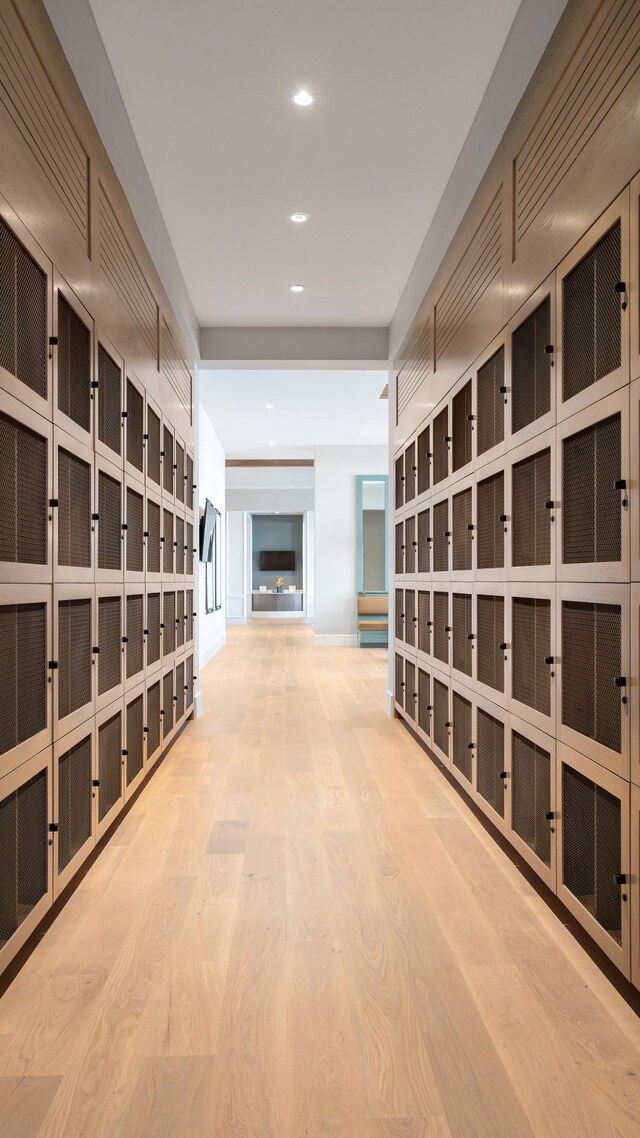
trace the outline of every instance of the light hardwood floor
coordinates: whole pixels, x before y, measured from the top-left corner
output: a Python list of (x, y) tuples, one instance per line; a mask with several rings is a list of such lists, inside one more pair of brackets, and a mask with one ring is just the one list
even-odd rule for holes
[(310, 631), (302, 625), (265, 623), (230, 630), (228, 645), (201, 675), (206, 714), (188, 727), (0, 1003), (0, 1132), (4, 1138), (499, 1138), (636, 1138), (640, 1132), (640, 1021), (480, 825), (403, 728), (383, 713), (387, 660), (382, 652), (313, 647)]

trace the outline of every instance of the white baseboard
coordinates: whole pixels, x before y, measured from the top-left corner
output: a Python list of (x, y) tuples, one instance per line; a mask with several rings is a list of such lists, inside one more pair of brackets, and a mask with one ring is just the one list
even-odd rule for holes
[(314, 642), (317, 647), (326, 646), (343, 646), (347, 647), (352, 646), (357, 647), (357, 635), (337, 634), (320, 634), (314, 633)]
[(394, 717), (394, 701), (393, 694), (391, 690), (387, 689), (385, 695), (385, 708), (387, 716)]

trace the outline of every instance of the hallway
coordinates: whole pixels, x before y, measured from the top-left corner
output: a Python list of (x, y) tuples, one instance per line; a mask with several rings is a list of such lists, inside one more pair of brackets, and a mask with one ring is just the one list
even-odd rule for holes
[(632, 1138), (640, 1126), (640, 1028), (635, 1015), (485, 832), (398, 722), (384, 716), (385, 654), (313, 647), (310, 629), (297, 623), (230, 628), (230, 643), (203, 673), (206, 715), (187, 728), (0, 1003), (0, 1110), (3, 1138), (298, 1138), (328, 1134), (350, 1138)]

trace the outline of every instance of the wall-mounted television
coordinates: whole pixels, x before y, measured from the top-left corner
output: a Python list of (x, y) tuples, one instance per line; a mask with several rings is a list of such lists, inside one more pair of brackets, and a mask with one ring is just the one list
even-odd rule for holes
[(206, 500), (203, 514), (200, 520), (200, 560), (204, 562), (209, 562), (213, 560), (213, 540), (215, 528), (215, 508), (208, 498)]
[(275, 572), (289, 572), (295, 570), (295, 550), (283, 551), (272, 551), (264, 550), (260, 552), (259, 561), (259, 566), (261, 571)]

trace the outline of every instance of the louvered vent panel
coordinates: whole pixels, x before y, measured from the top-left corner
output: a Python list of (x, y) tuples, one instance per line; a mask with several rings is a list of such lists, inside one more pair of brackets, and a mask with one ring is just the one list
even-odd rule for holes
[(454, 571), (469, 571), (473, 568), (472, 555), (472, 488), (468, 488), (452, 496), (452, 567)]
[(449, 349), (473, 312), (501, 273), (502, 253), (502, 186), (487, 211), (461, 259), (437, 302), (435, 312), (435, 350), (436, 366)]
[(60, 601), (58, 607), (58, 646), (57, 650), (58, 670), (58, 718), (62, 719), (71, 713), (92, 703), (92, 638), (91, 599), (77, 599)]
[(397, 522), (395, 528), (395, 570), (396, 574), (404, 574), (404, 554), (405, 550), (404, 537), (404, 522)]
[(621, 753), (621, 694), (615, 682), (622, 672), (622, 616), (620, 607), (616, 605), (564, 601), (562, 605), (562, 723), (618, 753)]
[(414, 338), (406, 358), (403, 362), (397, 374), (396, 389), (396, 425), (403, 412), (410, 404), (422, 381), (428, 377), (432, 370), (431, 325), (430, 316)]
[(147, 641), (147, 664), (148, 666), (160, 660), (160, 593), (151, 593), (147, 595), (147, 628), (148, 632)]
[(404, 589), (396, 589), (395, 594), (395, 635), (397, 639), (404, 640), (404, 623), (405, 619), (404, 596)]
[(477, 598), (477, 681), (504, 693), (504, 649), (500, 647), (504, 642), (504, 597), (499, 595), (485, 595), (479, 594)]
[(433, 510), (433, 572), (448, 572), (449, 561), (448, 514), (448, 500), (446, 499), (434, 505)]
[(176, 597), (176, 647), (180, 648), (184, 645), (185, 639), (185, 597), (184, 590), (177, 590)]
[(477, 452), (480, 456), (504, 440), (504, 395), (499, 391), (504, 382), (504, 350), (502, 346), (477, 372)]
[(433, 690), (434, 742), (445, 755), (449, 756), (449, 729), (447, 725), (449, 713), (449, 688), (439, 680), (434, 678), (433, 683)]
[(551, 837), (549, 821), (546, 817), (551, 808), (551, 758), (548, 752), (518, 732), (512, 731), (512, 827), (515, 832), (546, 866), (551, 866)]
[(47, 461), (48, 443), (46, 438), (27, 428), (14, 419), (0, 412), (0, 561), (16, 564), (34, 564), (45, 565), (47, 561), (47, 528), (48, 508), (47, 485)]
[(121, 713), (119, 712), (98, 727), (99, 777), (98, 814), (100, 822), (115, 805), (121, 797), (121, 770), (122, 730)]
[(142, 594), (131, 594), (126, 597), (126, 625), (127, 647), (126, 657), (127, 661), (126, 675), (128, 679), (137, 674), (144, 668), (144, 640), (143, 636), (144, 618), (144, 598)]
[(418, 546), (417, 569), (418, 574), (426, 574), (430, 572), (430, 564), (431, 560), (430, 551), (430, 509), (427, 508), (418, 513), (417, 520), (417, 534)]
[(409, 515), (405, 521), (405, 572), (408, 574), (415, 574), (416, 570), (416, 554), (417, 550), (416, 529), (416, 520), (415, 515)]
[(185, 708), (184, 699), (185, 701), (184, 680), (184, 662), (181, 662), (176, 665), (175, 679), (176, 689), (176, 706), (176, 721), (178, 721), (183, 717)]
[(431, 711), (430, 688), (430, 675), (420, 667), (418, 670), (418, 697), (417, 714), (418, 726), (429, 736), (431, 732)]
[(138, 342), (142, 341), (152, 360), (156, 361), (158, 357), (158, 307), (144, 272), (140, 266), (128, 240), (125, 232), (106, 194), (104, 187), (100, 182), (98, 202), (99, 238), (98, 254), (99, 266), (119, 300), (131, 324), (135, 327), (138, 337)]
[(621, 890), (614, 877), (621, 872), (622, 843), (621, 803), (618, 798), (567, 764), (563, 764), (562, 780), (563, 854), (563, 883), (618, 945), (622, 944), (622, 931)]
[(551, 495), (551, 453), (549, 448), (514, 464), (512, 471), (512, 562), (514, 566), (536, 566), (549, 565), (551, 560), (551, 510), (545, 506)]
[(186, 637), (187, 641), (192, 640), (194, 635), (194, 621), (193, 600), (193, 589), (189, 589), (185, 591), (186, 603)]
[(62, 872), (79, 852), (91, 836), (92, 822), (92, 740), (90, 734), (58, 758), (58, 874)]
[(43, 770), (12, 793), (0, 800), (0, 949), (8, 942), (42, 897), (46, 895), (48, 887), (48, 842), (47, 773)]
[(191, 708), (193, 701), (194, 676), (193, 671), (193, 656), (188, 656), (186, 662), (186, 683), (185, 704), (187, 712)]
[(176, 514), (175, 519), (175, 539), (176, 543), (175, 550), (175, 570), (178, 575), (184, 575), (185, 569), (185, 544), (184, 519), (181, 514)]
[(176, 470), (175, 474), (176, 482), (175, 494), (177, 499), (181, 502), (185, 502), (185, 451), (181, 444), (176, 441), (175, 451), (176, 463)]
[(174, 573), (173, 520), (173, 513), (165, 508), (163, 508), (163, 540), (162, 545), (163, 551), (162, 562), (163, 572), (170, 574)]
[(404, 503), (404, 453), (395, 460), (395, 506), (397, 510), (402, 507)]
[(98, 437), (101, 442), (117, 454), (121, 455), (122, 397), (121, 387), (122, 379), (121, 370), (101, 344), (98, 344)]
[(417, 492), (419, 496), (430, 488), (430, 429), (428, 425), (418, 436), (417, 445)]
[(144, 398), (137, 388), (131, 381), (127, 379), (127, 413), (126, 428), (127, 450), (127, 462), (142, 473), (144, 469), (144, 447), (143, 443), (144, 425)]
[(194, 468), (192, 456), (187, 455), (186, 464), (187, 470), (186, 493), (186, 504), (188, 509), (193, 510), (194, 502), (194, 495), (195, 485), (193, 480), (194, 478)]
[(405, 591), (405, 641), (408, 646), (415, 647), (416, 633), (415, 591), (412, 589)]
[(98, 598), (99, 645), (98, 694), (103, 695), (121, 683), (122, 675), (121, 660), (122, 656), (121, 637), (121, 596), (111, 596)]
[(160, 680), (150, 686), (147, 692), (147, 725), (148, 729), (147, 738), (147, 748), (148, 756), (154, 755), (160, 745), (161, 738), (160, 711)]
[(449, 453), (448, 434), (448, 409), (446, 406), (433, 421), (433, 482), (434, 486), (447, 477), (449, 472), (448, 457)]
[(504, 568), (504, 522), (500, 520), (504, 512), (504, 473), (501, 471), (477, 483), (477, 569)]
[(416, 460), (416, 450), (415, 443), (413, 442), (406, 448), (405, 455), (405, 503), (412, 501), (415, 497), (416, 489), (416, 475), (417, 471)]
[(47, 725), (47, 606), (43, 603), (0, 606), (0, 689), (2, 696), (0, 703), (0, 755), (7, 752), (45, 729)]
[(472, 706), (470, 702), (454, 689), (452, 700), (453, 736), (453, 764), (469, 782), (471, 782), (472, 772), (472, 753), (469, 745), (472, 741)]
[(126, 781), (129, 786), (142, 769), (143, 765), (143, 697), (141, 693), (139, 696), (127, 704), (126, 713), (127, 746), (126, 767)]
[(427, 654), (431, 654), (431, 615), (430, 592), (425, 590), (419, 590), (418, 595), (418, 650)]
[(449, 623), (449, 594), (444, 592), (434, 592), (433, 597), (433, 655), (447, 665), (449, 661), (449, 634), (447, 630)]
[(163, 426), (163, 460), (162, 464), (163, 472), (163, 489), (172, 495), (174, 491), (173, 449), (173, 436), (171, 431), (167, 426)]
[(500, 776), (504, 769), (504, 724), (483, 709), (478, 707), (477, 716), (477, 791), (500, 817), (504, 817), (504, 781)]
[(406, 710), (410, 717), (415, 720), (416, 716), (417, 693), (415, 683), (415, 664), (407, 659), (405, 662), (405, 702)]
[(64, 449), (58, 448), (58, 565), (89, 568), (91, 564), (91, 466)]
[(174, 720), (174, 708), (173, 697), (174, 675), (173, 671), (169, 671), (163, 677), (162, 685), (163, 733), (163, 738), (167, 737), (173, 728)]
[(452, 603), (453, 651), (452, 662), (455, 669), (468, 675), (472, 676), (472, 641), (470, 637), (472, 633), (472, 598), (470, 594), (458, 593), (453, 592), (452, 597)]
[(395, 658), (395, 701), (402, 707), (404, 707), (404, 659), (400, 654), (396, 653)]
[(549, 600), (542, 598), (513, 597), (512, 620), (513, 662), (512, 673), (512, 694), (515, 699), (545, 715), (549, 715), (551, 708), (551, 688), (550, 669), (545, 660), (550, 654), (551, 606)]
[(89, 330), (67, 302), (63, 294), (58, 292), (58, 344), (56, 349), (57, 357), (58, 392), (58, 409), (85, 430), (89, 432), (91, 425), (91, 339)]
[(126, 493), (127, 509), (127, 518), (126, 567), (128, 572), (144, 572), (144, 540), (143, 536), (144, 524), (144, 504), (143, 497), (128, 486)]
[(164, 592), (163, 597), (163, 655), (165, 656), (175, 651), (175, 618), (176, 614), (175, 599), (175, 592)]
[(0, 218), (0, 366), (45, 400), (48, 394), (47, 373), (47, 276), (26, 251), (5, 223)]
[(514, 332), (512, 338), (512, 434), (548, 413), (551, 407), (551, 365), (552, 355), (545, 349), (551, 346), (551, 301), (549, 295)]
[(472, 461), (472, 384), (470, 379), (452, 401), (452, 470), (457, 471)]
[(104, 472), (100, 470), (98, 482), (99, 513), (98, 534), (98, 568), (117, 571), (121, 569), (121, 540), (122, 488), (120, 482), (112, 478)]
[(621, 225), (618, 221), (563, 281), (563, 401), (569, 399), (621, 366), (621, 304), (615, 286), (621, 279)]
[(147, 477), (159, 486), (161, 482), (161, 424), (159, 418), (152, 409), (148, 405), (147, 410), (147, 432), (148, 436), (146, 449), (147, 451)]
[(622, 553), (621, 518), (621, 492), (614, 489), (614, 482), (621, 477), (621, 416), (617, 414), (588, 428), (563, 441), (563, 563), (573, 564), (621, 561)]
[(186, 413), (190, 424), (192, 420), (192, 376), (167, 322), (163, 317), (162, 324), (162, 365), (163, 375), (178, 397), (180, 404)]
[(148, 573), (159, 573), (161, 568), (160, 513), (160, 506), (147, 497), (147, 564), (146, 568)]
[(187, 576), (193, 576), (194, 568), (194, 544), (193, 527), (192, 523), (188, 522), (186, 524), (186, 557), (185, 570)]

